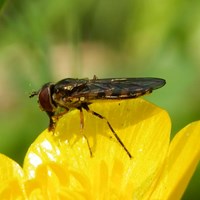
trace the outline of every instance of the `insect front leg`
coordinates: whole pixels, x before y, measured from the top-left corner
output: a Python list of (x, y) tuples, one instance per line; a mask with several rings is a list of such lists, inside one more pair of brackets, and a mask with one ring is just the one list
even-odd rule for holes
[(61, 117), (69, 111), (69, 109), (67, 108), (63, 108), (64, 110), (62, 112), (58, 113), (54, 112), (50, 112), (46, 111), (46, 112), (49, 117), (49, 125), (48, 129), (49, 131), (53, 131), (54, 132), (56, 124), (56, 123), (60, 117)]
[(54, 131), (55, 127), (55, 122), (53, 118), (55, 114), (54, 112), (47, 112), (46, 110), (46, 112), (49, 117), (49, 123), (48, 130), (50, 131)]
[(96, 116), (101, 119), (104, 119), (107, 123), (114, 136), (117, 140), (119, 143), (123, 148), (126, 152), (128, 154), (129, 158), (132, 158), (132, 156), (124, 144), (120, 138), (114, 130), (108, 120), (103, 116), (98, 113), (97, 113), (94, 111), (90, 110), (87, 104), (82, 104), (82, 107), (88, 112)]

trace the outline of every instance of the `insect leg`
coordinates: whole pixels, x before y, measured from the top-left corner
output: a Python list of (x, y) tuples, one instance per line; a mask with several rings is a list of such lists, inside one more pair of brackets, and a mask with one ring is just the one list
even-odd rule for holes
[(126, 152), (128, 154), (129, 158), (132, 158), (132, 156), (124, 144), (120, 138), (114, 130), (108, 120), (103, 116), (98, 113), (97, 113), (94, 111), (90, 110), (87, 104), (82, 104), (82, 107), (88, 112), (96, 116), (101, 119), (104, 119), (107, 123), (114, 136)]
[(63, 108), (66, 109), (62, 112), (58, 114), (55, 114), (55, 112), (51, 112), (47, 111), (46, 112), (49, 117), (49, 125), (48, 129), (49, 131), (53, 131), (53, 133), (56, 125), (57, 120), (61, 117), (70, 110), (67, 108)]
[(54, 131), (55, 125), (55, 123), (53, 119), (54, 113), (55, 112), (50, 112), (46, 111), (46, 112), (49, 117), (49, 123), (48, 130), (50, 131)]
[(84, 117), (82, 107), (77, 108), (80, 110), (80, 121), (81, 129), (81, 133), (86, 140), (89, 150), (91, 158), (93, 156), (92, 153), (92, 152), (88, 139), (84, 133), (83, 135), (84, 121)]

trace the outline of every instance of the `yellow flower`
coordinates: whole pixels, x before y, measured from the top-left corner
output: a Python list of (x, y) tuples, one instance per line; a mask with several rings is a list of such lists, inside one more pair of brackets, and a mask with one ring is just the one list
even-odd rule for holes
[[(200, 133), (200, 121), (192, 123), (178, 133), (170, 143), (170, 133), (171, 123), (168, 114), (163, 110), (141, 99), (91, 104), (90, 108), (108, 119), (114, 129), (133, 157), (131, 160), (126, 152), (113, 135), (106, 122), (84, 111), (85, 127), (81, 132), (80, 127), (80, 118), (78, 110), (72, 111), (60, 118), (56, 126), (54, 134), (45, 130), (30, 147), (25, 158), (23, 169), (15, 162), (3, 155), (0, 155), (1, 166), (0, 167), (0, 199), (107, 199), (162, 199), (180, 199), (200, 159), (200, 147), (199, 143)], [(87, 137), (93, 154), (91, 158), (86, 138), (82, 136), (83, 134)]]

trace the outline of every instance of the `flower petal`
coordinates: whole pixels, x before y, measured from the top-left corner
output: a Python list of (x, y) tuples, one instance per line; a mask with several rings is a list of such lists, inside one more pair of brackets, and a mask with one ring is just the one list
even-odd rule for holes
[(199, 141), (200, 135), (200, 121), (197, 121), (190, 124), (183, 129), (178, 133), (176, 135), (171, 142), (168, 157), (165, 165), (164, 172), (161, 177), (159, 181), (158, 185), (155, 191), (152, 196), (152, 199), (180, 199), (184, 192), (187, 185), (199, 162), (200, 158), (200, 145)]
[(2, 154), (0, 154), (0, 164), (1, 162), (0, 169), (0, 199), (18, 199), (16, 198), (22, 199), (24, 198), (23, 187), (23, 171), (21, 167), (14, 161)]
[[(160, 175), (163, 163), (169, 148), (170, 120), (168, 114), (163, 110), (141, 99), (118, 101), (110, 103), (96, 103), (91, 105), (90, 109), (106, 117), (119, 137), (133, 157), (131, 160), (126, 152), (116, 139), (108, 125), (106, 120), (102, 120), (84, 111), (85, 125), (83, 130), (80, 129), (80, 114), (78, 110), (71, 111), (58, 120), (54, 133), (46, 131), (41, 134), (31, 146), (26, 156), (24, 163), (24, 170), (27, 178), (33, 178), (37, 176), (37, 170), (38, 166), (52, 162), (52, 161), (65, 166), (70, 172), (74, 171), (73, 175), (81, 188), (81, 195), (88, 196), (95, 198), (97, 193), (102, 197), (120, 197), (123, 199), (136, 198), (148, 198), (152, 191)], [(86, 138), (88, 139), (90, 147), (94, 156), (90, 157), (89, 149)]]

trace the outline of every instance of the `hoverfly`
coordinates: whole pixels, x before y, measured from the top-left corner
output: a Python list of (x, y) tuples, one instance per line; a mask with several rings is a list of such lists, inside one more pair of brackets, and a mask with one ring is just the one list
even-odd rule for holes
[[(105, 117), (98, 113), (94, 111), (90, 110), (89, 105), (93, 103), (98, 100), (119, 100), (135, 98), (151, 93), (152, 91), (161, 87), (166, 83), (164, 79), (156, 78), (114, 78), (98, 79), (95, 75), (92, 79), (81, 79), (67, 78), (60, 81), (56, 83), (48, 83), (44, 84), (40, 90), (34, 92), (29, 96), (32, 97), (38, 94), (38, 102), (42, 110), (46, 112), (49, 117), (50, 121), (49, 126), (49, 131), (54, 130), (56, 121), (57, 118), (67, 112), (73, 109), (76, 109), (80, 110), (80, 121), (82, 130), (84, 126), (83, 113), (83, 109), (101, 119), (105, 119), (107, 123), (114, 136), (116, 139), (126, 152), (129, 157), (132, 158), (132, 156), (122, 141), (114, 130), (109, 122)], [(92, 153), (87, 137), (85, 136), (89, 149), (91, 157)], [(59, 108), (65, 109), (63, 110), (65, 111), (59, 112)]]

